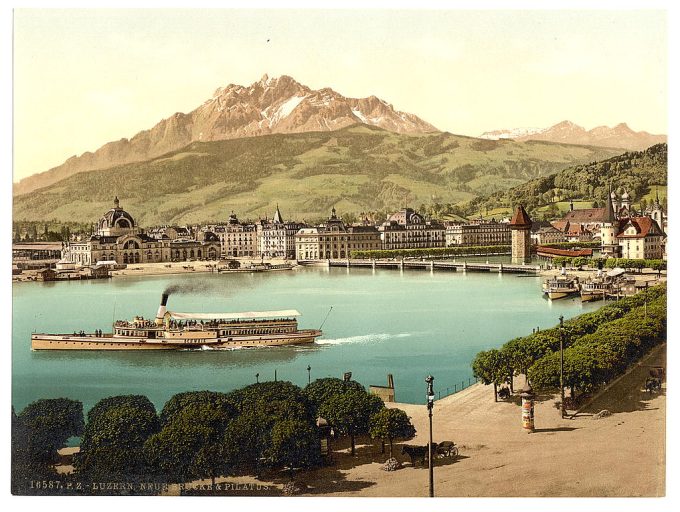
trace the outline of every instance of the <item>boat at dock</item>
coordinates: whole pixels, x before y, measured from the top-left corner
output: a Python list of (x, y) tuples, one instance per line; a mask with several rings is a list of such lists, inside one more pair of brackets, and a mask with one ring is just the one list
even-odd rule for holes
[(596, 275), (582, 282), (580, 288), (580, 293), (582, 302), (586, 302), (596, 300), (606, 300), (607, 297), (615, 295), (621, 283), (625, 270), (617, 268), (605, 273), (599, 270)]
[(225, 349), (290, 345), (313, 343), (323, 332), (319, 329), (298, 329), (297, 317), (301, 314), (295, 310), (243, 312), (233, 313), (188, 313), (172, 312), (167, 310), (168, 295), (163, 293), (156, 317), (152, 320), (137, 316), (131, 321), (121, 320), (114, 322), (112, 333), (90, 333), (56, 334), (35, 333), (31, 335), (31, 350), (175, 350), (198, 349)]
[(567, 274), (564, 271), (560, 274), (546, 279), (543, 283), (543, 292), (550, 300), (554, 300), (578, 294), (580, 289), (578, 277)]
[(236, 272), (234, 273), (243, 272), (249, 273), (256, 272), (265, 272), (272, 271), (293, 270), (294, 265), (287, 263), (280, 264), (260, 263), (254, 263), (245, 267), (237, 267), (231, 268), (228, 266), (217, 267), (217, 272)]

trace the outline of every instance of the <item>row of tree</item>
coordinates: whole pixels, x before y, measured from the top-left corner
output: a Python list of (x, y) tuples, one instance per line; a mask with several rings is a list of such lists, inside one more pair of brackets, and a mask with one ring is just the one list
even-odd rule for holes
[(350, 256), (353, 259), (374, 259), (397, 258), (442, 257), (450, 257), (470, 255), (496, 255), (509, 254), (511, 247), (508, 245), (493, 245), (491, 246), (459, 246), (410, 249), (374, 250), (365, 250), (351, 251)]
[[(473, 375), (487, 385), (494, 384), (494, 396), (496, 396), (497, 386), (512, 380), (511, 377), (518, 374), (526, 374), (540, 360), (558, 351), (560, 346), (560, 337), (562, 336), (564, 347), (569, 347), (584, 336), (593, 335), (592, 340), (601, 340), (606, 330), (599, 331), (600, 328), (622, 317), (633, 310), (649, 308), (649, 304), (654, 303), (654, 308), (659, 308), (662, 303), (665, 322), (666, 283), (661, 283), (630, 297), (626, 297), (593, 312), (584, 314), (565, 321), (562, 327), (556, 326), (552, 328), (535, 332), (527, 336), (515, 338), (505, 343), (500, 348), (478, 352), (472, 363)], [(545, 381), (541, 380), (535, 384), (540, 385)], [(632, 332), (638, 332), (635, 327)], [(663, 334), (660, 330), (659, 337)]]
[(596, 258), (576, 257), (560, 256), (553, 258), (552, 263), (556, 266), (570, 266), (579, 268), (586, 266), (593, 268), (607, 268), (612, 269), (617, 267), (632, 270), (641, 270), (647, 268), (657, 271), (662, 270), (666, 270), (667, 266), (667, 262), (659, 259), (638, 259), (616, 258)]
[[(415, 430), (404, 410), (386, 408), (380, 398), (369, 393), (357, 382), (331, 378), (317, 379), (303, 390), (289, 382), (266, 382), (254, 384), (228, 393), (205, 391), (180, 393), (172, 397), (158, 414), (148, 398), (140, 395), (113, 396), (99, 401), (88, 413), (84, 423), (82, 403), (67, 399), (39, 400), (29, 405), (17, 416), (12, 410), (12, 488), (15, 493), (57, 493), (56, 488), (49, 491), (27, 487), (32, 480), (61, 478), (63, 491), (69, 479), (100, 482), (183, 482), (209, 477), (214, 484), (218, 476), (239, 473), (260, 473), (264, 470), (311, 468), (322, 463), (317, 417), (324, 417), (338, 436), (349, 436), (355, 454), (355, 436), (368, 434), (390, 444), (390, 456), (394, 439), (413, 437)], [(60, 478), (53, 470), (59, 448), (72, 436), (81, 436), (80, 450), (74, 458), (75, 475)], [(144, 492), (137, 487), (129, 492)]]
[[(666, 297), (659, 297), (643, 307), (637, 307), (620, 318), (601, 325), (595, 332), (576, 338), (564, 351), (564, 386), (570, 388), (572, 398), (578, 392), (589, 392), (610, 381), (621, 374), (651, 348), (666, 339)], [(536, 361), (528, 370), (528, 377), (533, 386), (539, 389), (559, 389), (560, 363), (560, 352), (552, 352)]]

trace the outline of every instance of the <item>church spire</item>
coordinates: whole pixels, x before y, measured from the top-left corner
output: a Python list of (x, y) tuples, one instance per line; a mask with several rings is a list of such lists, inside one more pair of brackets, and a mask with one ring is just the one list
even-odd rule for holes
[(277, 204), (276, 209), (273, 220), (274, 223), (280, 223), (280, 224), (284, 223), (281, 212), (280, 213), (279, 207), (277, 202)]
[(605, 210), (605, 216), (604, 221), (608, 223), (614, 223), (616, 219), (612, 202), (612, 197), (611, 182), (609, 188), (609, 193), (607, 196), (607, 202)]

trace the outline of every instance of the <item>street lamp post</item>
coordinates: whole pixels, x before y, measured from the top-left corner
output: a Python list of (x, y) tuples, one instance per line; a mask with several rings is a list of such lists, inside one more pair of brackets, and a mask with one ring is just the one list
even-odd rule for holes
[(311, 367), (309, 364), (307, 368), (308, 374), (308, 384), (312, 383), (311, 382)]
[(259, 373), (257, 373), (255, 374), (256, 378), (256, 383), (259, 383)]
[(434, 394), (433, 385), (434, 377), (430, 375), (425, 380), (427, 384), (427, 405), (429, 421), (429, 432), (428, 455), (429, 479), (429, 497), (434, 497), (433, 465), (433, 452), (432, 447), (433, 443), (432, 426), (432, 413), (434, 401)]
[(565, 402), (564, 385), (564, 353), (563, 355), (564, 347), (564, 337), (563, 318), (562, 314), (559, 318), (560, 322), (560, 380), (561, 402), (561, 417), (565, 418), (565, 407), (564, 400)]

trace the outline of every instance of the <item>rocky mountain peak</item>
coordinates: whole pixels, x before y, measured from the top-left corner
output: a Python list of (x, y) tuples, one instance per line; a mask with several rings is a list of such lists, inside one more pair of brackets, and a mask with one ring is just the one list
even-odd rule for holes
[(624, 122), (618, 124), (612, 128), (604, 125), (588, 130), (568, 120), (565, 120), (548, 128), (519, 128), (496, 130), (483, 133), (479, 138), (498, 139), (510, 138), (518, 141), (537, 140), (573, 144), (620, 148), (628, 150), (642, 150), (659, 143), (666, 142), (666, 135), (653, 135), (643, 131), (637, 132), (633, 130)]
[(217, 88), (211, 98), (190, 113), (177, 113), (161, 121), (157, 125), (130, 138), (107, 144), (95, 152), (72, 158), (63, 164), (48, 171), (24, 179), (13, 188), (17, 195), (48, 185), (76, 173), (150, 159), (183, 147), (195, 141), (212, 141), (257, 136), (275, 133), (293, 133), (336, 130), (354, 124), (362, 123), (399, 133), (423, 133), (437, 131), (435, 127), (412, 114), (397, 111), (388, 103), (374, 96), (363, 98), (346, 98), (329, 87), (313, 90), (287, 75), (272, 78), (265, 73), (260, 80), (248, 86), (233, 84)]

